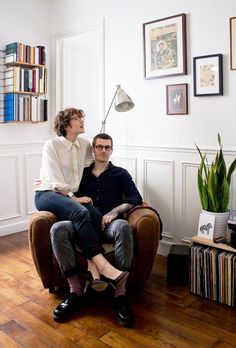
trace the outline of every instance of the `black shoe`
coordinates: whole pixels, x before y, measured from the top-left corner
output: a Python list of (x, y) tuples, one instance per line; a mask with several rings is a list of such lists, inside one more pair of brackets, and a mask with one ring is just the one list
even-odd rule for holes
[(83, 307), (81, 306), (84, 305), (85, 295), (83, 294), (79, 296), (78, 294), (71, 292), (68, 297), (59, 304), (55, 309), (53, 313), (53, 317), (54, 321), (63, 321), (67, 319), (73, 314), (74, 314), (79, 307)]
[(125, 295), (122, 295), (115, 298), (115, 303), (117, 311), (117, 316), (118, 314), (117, 320), (120, 325), (124, 327), (130, 327), (133, 325), (133, 321), (134, 321), (132, 309), (130, 307), (127, 302), (127, 299)]

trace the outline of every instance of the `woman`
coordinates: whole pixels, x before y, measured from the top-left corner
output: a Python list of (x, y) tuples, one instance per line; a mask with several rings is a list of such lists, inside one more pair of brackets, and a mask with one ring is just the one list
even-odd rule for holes
[[(81, 204), (92, 204), (91, 200), (88, 196), (78, 198), (73, 194), (78, 191), (84, 167), (92, 162), (93, 158), (91, 151), (91, 147), (88, 141), (79, 137), (80, 134), (84, 133), (84, 111), (73, 108), (69, 108), (59, 112), (55, 119), (54, 126), (57, 137), (51, 139), (46, 142), (43, 149), (42, 162), (40, 174), (41, 184), (37, 190), (35, 196), (35, 205), (38, 210), (46, 210), (53, 213), (61, 220), (68, 220), (72, 221), (75, 233), (76, 241), (87, 259), (93, 261), (89, 263), (91, 267), (97, 269), (117, 290), (124, 289), (129, 272), (122, 272), (111, 265), (103, 256), (103, 249), (93, 225), (88, 209)], [(73, 307), (81, 302), (83, 290), (78, 279), (76, 270), (72, 274), (68, 275), (67, 279), (70, 286), (70, 296), (57, 307), (54, 312), (54, 317), (63, 318), (68, 314), (70, 314)]]

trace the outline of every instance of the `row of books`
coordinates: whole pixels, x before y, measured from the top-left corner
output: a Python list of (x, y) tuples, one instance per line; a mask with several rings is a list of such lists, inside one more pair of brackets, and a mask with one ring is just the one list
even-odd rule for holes
[(8, 67), (5, 69), (4, 84), (4, 93), (21, 92), (46, 93), (47, 91), (47, 69), (44, 67), (39, 67), (31, 69), (28, 69), (17, 66), (12, 67)]
[(236, 306), (236, 254), (218, 249), (210, 247), (198, 245), (193, 245), (191, 248), (191, 265), (190, 290), (194, 293), (202, 296), (211, 300), (218, 301), (229, 306)]
[(6, 122), (22, 121), (33, 122), (42, 122), (47, 121), (47, 117), (48, 101), (42, 97), (33, 96), (29, 95), (15, 94), (5, 94), (4, 97), (4, 117), (3, 121)]
[(45, 65), (46, 63), (46, 56), (45, 47), (40, 45), (35, 47), (34, 47), (17, 42), (15, 42), (6, 45), (5, 58), (5, 63), (17, 62), (24, 63), (41, 65)]

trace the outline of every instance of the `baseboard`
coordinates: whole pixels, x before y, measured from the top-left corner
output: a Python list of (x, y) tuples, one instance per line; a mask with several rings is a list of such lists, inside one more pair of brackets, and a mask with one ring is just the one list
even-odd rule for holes
[(28, 229), (28, 225), (29, 221), (28, 220), (26, 221), (22, 221), (17, 223), (11, 224), (0, 226), (0, 237), (16, 233), (24, 231)]

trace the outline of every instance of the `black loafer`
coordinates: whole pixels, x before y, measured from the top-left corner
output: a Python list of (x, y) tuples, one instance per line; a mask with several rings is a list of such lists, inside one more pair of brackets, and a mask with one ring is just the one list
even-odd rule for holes
[(117, 311), (117, 320), (120, 325), (124, 327), (130, 327), (132, 326), (134, 321), (132, 309), (130, 307), (127, 302), (127, 299), (125, 295), (122, 295), (115, 298), (115, 304)]
[(85, 294), (79, 295), (73, 292), (69, 294), (69, 296), (58, 305), (53, 312), (53, 320), (58, 322), (61, 321), (61, 322), (67, 319), (73, 314), (77, 311), (78, 308), (83, 306), (85, 301)]

